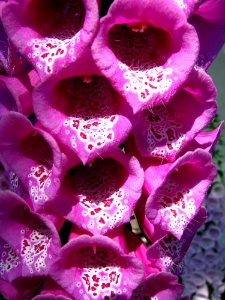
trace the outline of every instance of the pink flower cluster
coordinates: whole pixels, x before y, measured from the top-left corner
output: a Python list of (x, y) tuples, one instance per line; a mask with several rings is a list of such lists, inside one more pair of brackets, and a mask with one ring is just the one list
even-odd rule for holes
[[(225, 41), (225, 4), (224, 0), (46, 0), (2, 0), (0, 4), (0, 63), (0, 285), (0, 293), (8, 300), (41, 299), (74, 300), (174, 300), (182, 298), (183, 287), (178, 281), (178, 275), (182, 272), (184, 256), (196, 232), (207, 217), (202, 203), (216, 173), (210, 153), (219, 136), (223, 124), (213, 131), (204, 131), (216, 114), (216, 88), (206, 71)], [(148, 242), (148, 247), (128, 226), (133, 213)]]

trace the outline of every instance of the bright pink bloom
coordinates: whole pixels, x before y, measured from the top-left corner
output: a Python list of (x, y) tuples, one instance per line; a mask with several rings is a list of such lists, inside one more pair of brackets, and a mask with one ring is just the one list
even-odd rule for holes
[(55, 78), (42, 84), (35, 90), (33, 103), (36, 116), (41, 123), (64, 147), (66, 152), (71, 152), (70, 157), (77, 155), (84, 164), (101, 155), (105, 152), (120, 145), (127, 137), (132, 127), (130, 119), (132, 112), (126, 102), (112, 87), (109, 81), (100, 72), (93, 61), (90, 50), (79, 62), (76, 67), (67, 70), (67, 77), (60, 80)]
[(58, 255), (60, 244), (59, 238), (55, 228), (52, 223), (42, 218), (37, 214), (31, 212), (25, 201), (24, 201), (14, 193), (8, 191), (4, 192), (0, 192), (0, 245), (1, 265), (0, 278), (12, 284), (16, 278), (27, 277), (44, 276), (48, 274), (49, 268)]
[(167, 105), (162, 104), (151, 109), (142, 110), (136, 117), (134, 120), (133, 132), (135, 137), (137, 148), (142, 156), (157, 158), (170, 162), (175, 161), (181, 150), (193, 140), (195, 136), (211, 122), (215, 115), (217, 107), (215, 102), (216, 94), (216, 90), (212, 80), (204, 71), (199, 69), (192, 71), (187, 80), (179, 91)]
[(79, 227), (88, 231), (93, 234), (104, 234), (121, 225), (129, 221), (135, 206), (140, 196), (143, 183), (143, 171), (139, 164), (138, 160), (134, 157), (124, 154), (121, 149), (116, 149), (106, 153), (100, 158), (93, 160), (90, 164), (85, 166), (81, 163), (68, 170), (63, 180), (61, 188), (56, 198), (52, 201), (51, 206), (56, 211)]
[(7, 4), (3, 9), (2, 14), (2, 21), (7, 33), (9, 37), (19, 50), (32, 64), (39, 74), (42, 80), (58, 72), (72, 63), (77, 61), (84, 51), (92, 41), (98, 26), (98, 10), (96, 1), (89, 0), (65, 1), (60, 1), (56, 3), (55, 1), (35, 0), (30, 1), (26, 0), (21, 1), (17, 0), (9, 0)]
[(141, 263), (135, 258), (124, 254), (117, 244), (107, 237), (103, 236), (90, 237), (83, 234), (82, 236), (70, 241), (62, 248), (58, 258), (51, 268), (50, 275), (57, 283), (77, 300), (85, 299), (88, 297), (91, 299), (108, 300), (112, 297), (115, 299), (129, 299), (133, 291), (141, 281), (143, 277), (143, 269)]
[[(198, 149), (192, 152), (188, 152), (173, 164), (149, 167), (145, 172), (145, 188), (150, 194), (146, 204), (146, 215), (153, 225), (157, 226), (161, 229), (171, 233), (171, 234), (180, 239), (185, 229), (198, 212), (210, 185), (216, 174), (215, 168), (211, 161), (211, 157), (208, 152)], [(154, 181), (157, 184), (154, 186)]]
[(115, 0), (110, 7), (107, 15), (101, 19), (100, 29), (96, 38), (93, 44), (93, 55), (96, 62), (100, 69), (118, 91), (125, 96), (135, 112), (143, 108), (150, 107), (168, 102), (181, 85), (186, 79), (196, 61), (198, 53), (198, 42), (197, 35), (193, 27), (187, 23), (186, 17), (174, 1), (161, 0), (160, 3), (156, 0)]

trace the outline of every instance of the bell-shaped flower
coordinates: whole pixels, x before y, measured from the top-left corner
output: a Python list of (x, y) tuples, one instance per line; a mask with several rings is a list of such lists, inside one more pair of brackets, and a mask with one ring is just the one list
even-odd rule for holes
[(110, 80), (112, 84), (121, 94), (125, 96), (135, 112), (141, 109), (167, 103), (186, 79), (189, 73), (193, 67), (197, 58), (199, 45), (197, 35), (193, 27), (188, 23), (185, 15), (178, 5), (173, 1), (162, 0), (160, 3), (156, 0), (135, 0), (131, 1), (127, 0), (115, 0), (110, 7), (107, 15), (101, 19), (100, 28), (93, 44), (93, 55), (97, 65), (106, 77)]
[(144, 300), (148, 299), (157, 300), (179, 300), (182, 293), (184, 288), (183, 285), (179, 284), (178, 281), (178, 277), (170, 273), (162, 272), (161, 272), (157, 274), (153, 274), (147, 277), (139, 287), (134, 291), (130, 300)]
[(0, 117), (5, 114), (9, 111), (17, 111), (27, 116), (33, 113), (32, 100), (32, 91), (39, 81), (39, 77), (36, 71), (32, 70), (31, 72), (25, 73), (21, 76), (17, 77), (13, 77), (0, 75)]
[(216, 90), (212, 80), (204, 71), (199, 69), (200, 70), (193, 70), (187, 80), (179, 91), (167, 105), (162, 104), (142, 111), (134, 118), (134, 124), (133, 131), (135, 138), (137, 147), (141, 155), (171, 162), (175, 161), (181, 150), (193, 140), (195, 136), (209, 124), (215, 116), (217, 107), (215, 102), (216, 94)]
[(94, 160), (89, 164), (85, 166), (81, 163), (68, 170), (64, 177), (60, 190), (56, 198), (51, 201), (51, 207), (64, 217), (72, 222), (79, 227), (93, 234), (104, 234), (121, 225), (129, 221), (134, 210), (136, 204), (140, 196), (143, 183), (143, 171), (137, 159), (129, 155), (124, 154), (121, 149), (115, 149)]
[(10, 178), (10, 185), (15, 192), (18, 192), (18, 181), (20, 180), (28, 193), (29, 197), (25, 194), (20, 195), (27, 200), (31, 208), (36, 211), (42, 208), (50, 198), (54, 197), (60, 185), (60, 175), (62, 171), (61, 159), (61, 154), (57, 144), (51, 136), (43, 130), (32, 125), (28, 119), (21, 114), (15, 112), (11, 112), (2, 117), (0, 121), (0, 159), (5, 169), (8, 173)]
[(116, 147), (122, 143), (128, 135), (132, 127), (130, 119), (132, 115), (132, 110), (123, 99), (112, 87), (109, 81), (101, 74), (93, 61), (90, 51), (87, 51), (77, 66), (67, 73), (68, 75), (72, 73), (73, 75), (64, 79), (58, 80), (47, 81), (41, 85), (35, 90), (33, 103), (36, 116), (41, 123), (68, 151), (72, 151), (72, 155), (76, 154), (84, 164), (95, 158), (100, 156), (108, 150)]
[(201, 67), (208, 68), (220, 50), (223, 46), (225, 42), (225, 4), (224, 0), (207, 0), (203, 1), (200, 1), (200, 5), (194, 12), (189, 19), (189, 21), (195, 28), (197, 32), (200, 43), (200, 51), (197, 64)]
[(52, 223), (41, 217), (37, 214), (31, 212), (25, 201), (14, 193), (8, 191), (0, 192), (0, 251), (1, 259), (0, 278), (8, 282), (13, 284), (15, 279), (23, 277), (29, 277), (44, 276), (48, 274), (50, 265), (52, 264), (57, 257), (60, 247), (60, 241), (56, 230)]
[(2, 10), (2, 21), (8, 36), (21, 53), (30, 61), (39, 74), (42, 80), (58, 72), (72, 63), (77, 61), (84, 51), (92, 41), (98, 26), (98, 9), (96, 0), (58, 1), (33, 0), (31, 1), (9, 0)]
[(91, 299), (108, 300), (112, 298), (115, 299), (129, 299), (133, 291), (141, 281), (143, 277), (143, 270), (142, 265), (136, 258), (125, 255), (118, 245), (109, 238), (104, 236), (100, 236), (90, 237), (86, 235), (83, 235), (68, 242), (61, 250), (58, 258), (51, 268), (50, 275), (58, 284), (76, 300), (87, 299)]
[(178, 239), (171, 234), (167, 234), (167, 235), (161, 238), (154, 243), (150, 247), (147, 251), (147, 257), (149, 261), (151, 266), (157, 268), (162, 271), (166, 272), (169, 271), (178, 275), (182, 274), (184, 266), (183, 259), (195, 235), (198, 230), (206, 220), (206, 210), (203, 208), (201, 208), (197, 215), (193, 218), (184, 231), (181, 239)]
[[(158, 226), (162, 230), (169, 232), (177, 238), (180, 239), (185, 229), (198, 212), (206, 194), (216, 174), (216, 169), (212, 163), (210, 154), (208, 152), (201, 149), (197, 149), (192, 152), (188, 152), (174, 163), (160, 166), (150, 167), (145, 171), (145, 186), (146, 190), (149, 190), (150, 195), (146, 204), (146, 216), (154, 226)], [(156, 188), (153, 186), (151, 181), (154, 176), (153, 183), (157, 182)]]

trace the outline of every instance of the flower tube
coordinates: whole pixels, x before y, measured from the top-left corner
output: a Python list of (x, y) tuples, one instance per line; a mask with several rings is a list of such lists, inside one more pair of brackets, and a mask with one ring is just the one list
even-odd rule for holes
[(112, 87), (108, 79), (103, 76), (93, 61), (90, 51), (87, 51), (80, 61), (76, 68), (68, 69), (67, 74), (54, 80), (45, 82), (34, 91), (33, 98), (33, 104), (35, 113), (41, 124), (63, 145), (66, 153), (71, 152), (68, 157), (77, 156), (85, 164), (95, 158), (100, 156), (105, 152), (118, 146), (126, 139), (132, 127), (130, 120), (132, 116), (132, 110), (126, 102)]
[(117, 0), (112, 3), (106, 16), (102, 18), (98, 34), (93, 44), (93, 56), (99, 68), (102, 72), (111, 82), (115, 89), (125, 96), (135, 112), (143, 108), (150, 107), (167, 103), (185, 80), (195, 63), (198, 53), (198, 42), (197, 35), (193, 27), (187, 23), (186, 17), (177, 4), (173, 1), (166, 1), (162, 0), (159, 6), (158, 1), (153, 0), (149, 1), (143, 0), (139, 1)]
[(97, 2), (92, 0), (60, 1), (30, 0), (32, 1), (25, 0), (21, 1), (17, 0), (10, 0), (4, 7), (2, 11), (2, 21), (7, 33), (9, 37), (19, 50), (32, 64), (39, 74), (41, 79), (44, 80), (51, 75), (56, 74), (61, 70), (79, 59), (83, 52), (93, 40), (98, 24), (98, 13)]
[[(177, 238), (181, 238), (185, 229), (198, 212), (206, 193), (216, 174), (214, 166), (211, 161), (211, 156), (206, 151), (199, 149), (192, 152), (188, 152), (182, 157), (169, 167), (171, 168), (166, 167), (167, 171), (165, 177), (160, 178), (155, 172), (160, 173), (160, 170), (155, 167), (151, 169), (151, 167), (145, 171), (145, 188), (151, 190), (151, 193), (146, 204), (146, 215), (149, 220), (154, 225), (165, 231), (169, 232)], [(155, 189), (151, 187), (151, 176), (156, 176), (155, 181), (159, 180), (158, 185)], [(163, 172), (163, 166), (161, 168)]]
[(107, 237), (101, 236), (90, 237), (85, 235), (83, 235), (70, 241), (62, 248), (58, 258), (50, 270), (50, 276), (75, 299), (79, 300), (88, 298), (103, 300), (101, 299), (107, 300), (113, 297), (116, 299), (129, 299), (133, 291), (141, 281), (143, 277), (143, 269), (141, 263), (135, 258), (124, 254), (117, 244)]
[(134, 157), (125, 154), (119, 149), (114, 150), (104, 154), (101, 158), (97, 158), (87, 165), (79, 164), (68, 170), (65, 175), (60, 189), (55, 199), (51, 200), (51, 207), (64, 217), (72, 222), (79, 227), (93, 234), (105, 234), (115, 228), (127, 222), (129, 222), (135, 206), (140, 196), (143, 183), (143, 171), (139, 164), (138, 160)]

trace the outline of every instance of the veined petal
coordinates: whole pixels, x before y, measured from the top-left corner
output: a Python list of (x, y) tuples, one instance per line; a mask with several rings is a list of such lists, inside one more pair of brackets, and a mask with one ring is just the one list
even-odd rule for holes
[[(212, 163), (210, 154), (202, 149), (198, 149), (192, 152), (188, 152), (174, 163), (170, 168), (164, 178), (158, 186), (150, 195), (146, 204), (146, 215), (153, 225), (157, 226), (163, 230), (169, 232), (177, 238), (180, 239), (185, 229), (195, 216), (199, 210), (202, 202), (203, 201), (208, 189), (216, 174), (215, 166)], [(148, 169), (145, 173), (146, 180), (150, 181), (152, 179), (148, 177)]]
[(18, 183), (16, 186), (15, 181), (19, 179), (28, 191), (33, 208), (37, 210), (46, 204), (47, 200), (54, 197), (60, 185), (60, 175), (62, 171), (61, 160), (61, 153), (54, 139), (44, 131), (33, 126), (30, 121), (20, 114), (15, 112), (11, 112), (1, 118), (0, 123), (0, 141), (1, 157), (2, 163), (7, 171), (15, 174), (10, 178), (12, 187), (15, 186), (15, 192), (17, 192)]
[(68, 170), (62, 183), (62, 187), (59, 192), (56, 198), (52, 201), (51, 205), (56, 211), (79, 227), (84, 229), (93, 234), (105, 234), (115, 228), (129, 221), (135, 206), (140, 196), (143, 183), (143, 171), (139, 164), (138, 160), (134, 157), (125, 154), (119, 149), (114, 150), (104, 154), (101, 158), (97, 158), (87, 165), (79, 164)]
[(7, 33), (9, 37), (19, 50), (33, 65), (43, 80), (52, 75), (57, 73), (64, 68), (76, 61), (82, 54), (85, 49), (92, 41), (98, 26), (98, 10), (96, 1), (88, 0), (80, 0), (74, 1), (70, 0), (64, 1), (53, 1), (37, 0), (27, 1), (12, 0), (3, 8), (2, 15), (2, 20)]
[(138, 149), (142, 156), (152, 157), (171, 162), (175, 161), (181, 150), (193, 140), (195, 136), (209, 124), (215, 116), (217, 107), (215, 99), (216, 97), (216, 90), (212, 80), (204, 71), (205, 70), (193, 70), (188, 79), (179, 91), (166, 106), (162, 104), (151, 109), (142, 110), (136, 117), (134, 120), (134, 124), (133, 131)]
[(147, 251), (147, 257), (149, 261), (151, 266), (158, 268), (162, 271), (169, 271), (179, 275), (183, 272), (184, 263), (183, 265), (183, 259), (197, 231), (202, 225), (206, 219), (206, 210), (203, 208), (201, 208), (197, 215), (193, 218), (184, 231), (182, 236), (180, 240), (174, 237), (171, 233), (155, 242)]
[(43, 219), (37, 214), (31, 212), (27, 204), (19, 197), (14, 193), (7, 191), (5, 192), (0, 192), (0, 243), (2, 264), (1, 267), (1, 279), (5, 280), (11, 283), (17, 278), (26, 277), (44, 276), (48, 274), (49, 268), (50, 266), (57, 257), (60, 245), (59, 237), (55, 228), (51, 223)]
[(90, 56), (87, 52), (87, 56), (83, 56), (83, 61), (79, 63), (79, 67), (73, 70), (73, 76), (54, 82), (46, 82), (40, 86), (34, 93), (34, 110), (37, 117), (41, 123), (65, 148), (65, 152), (72, 152), (69, 156), (77, 156), (84, 164), (101, 155), (108, 150), (116, 147), (124, 141), (128, 135), (132, 127), (130, 119), (132, 115), (132, 110), (123, 99), (112, 87), (110, 83), (99, 71)]
[(143, 269), (141, 263), (135, 258), (124, 254), (115, 242), (113, 242), (110, 238), (102, 236), (91, 237), (83, 235), (67, 243), (61, 250), (58, 260), (55, 262), (50, 271), (50, 276), (63, 288), (77, 300), (86, 299), (88, 297), (92, 299), (107, 300), (113, 297), (116, 299), (129, 299), (133, 290), (136, 288), (143, 278)]
[(120, 0), (115, 0), (110, 7), (107, 15), (101, 19), (101, 23), (99, 32), (93, 44), (93, 55), (96, 62), (102, 72), (111, 82), (114, 87), (125, 96), (135, 112), (143, 108), (159, 105), (162, 103), (168, 103), (172, 96), (186, 79), (196, 61), (198, 53), (198, 42), (197, 35), (193, 27), (188, 24), (186, 17), (174, 1), (169, 1), (162, 0), (159, 5), (158, 1), (154, 0), (149, 1), (143, 0), (138, 1)]

